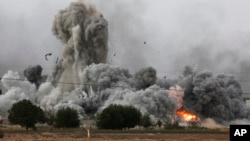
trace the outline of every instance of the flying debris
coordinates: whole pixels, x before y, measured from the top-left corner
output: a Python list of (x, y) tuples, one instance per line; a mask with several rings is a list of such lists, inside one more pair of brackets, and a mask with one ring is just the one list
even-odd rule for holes
[[(9, 71), (3, 76), (1, 80), (4, 92), (7, 92), (0, 96), (0, 115), (7, 115), (10, 108), (15, 102), (25, 99), (28, 99), (42, 108), (54, 112), (61, 108), (69, 107), (77, 110), (81, 118), (88, 118), (93, 115), (99, 113), (105, 108), (112, 104), (126, 105), (130, 105), (140, 110), (142, 114), (147, 114), (156, 124), (159, 119), (162, 123), (166, 122), (169, 118), (175, 119), (178, 115), (187, 121), (195, 121), (210, 118), (221, 124), (229, 125), (231, 121), (239, 119), (245, 119), (250, 120), (250, 109), (247, 108), (242, 97), (243, 93), (240, 83), (231, 75), (225, 74), (214, 74), (209, 71), (198, 71), (190, 67), (186, 67), (183, 73), (176, 79), (172, 79), (164, 72), (162, 77), (157, 77), (157, 70), (152, 67), (143, 68), (134, 73), (130, 73), (129, 70), (119, 67), (110, 65), (107, 61), (108, 47), (108, 23), (104, 17), (92, 5), (82, 0), (77, 2), (73, 2), (66, 8), (60, 11), (55, 17), (52, 29), (54, 34), (61, 42), (63, 47), (62, 55), (58, 58), (50, 76), (44, 78), (42, 74), (42, 67), (38, 65), (27, 68), (24, 72), (25, 79), (17, 72)], [(47, 53), (44, 58), (47, 60), (53, 53)], [(118, 51), (111, 53), (111, 57), (118, 55)], [(145, 40), (141, 44), (147, 44)], [(27, 81), (18, 81), (20, 80), (29, 80)]]
[(51, 56), (52, 54), (53, 53), (48, 53), (46, 54), (45, 55), (45, 60), (48, 61), (48, 60), (47, 56)]

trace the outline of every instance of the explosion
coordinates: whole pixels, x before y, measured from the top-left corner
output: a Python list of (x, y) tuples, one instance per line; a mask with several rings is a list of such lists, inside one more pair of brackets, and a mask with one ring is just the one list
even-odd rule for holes
[[(60, 11), (55, 17), (52, 30), (55, 36), (62, 42), (64, 46), (63, 53), (63, 58), (59, 62), (56, 67), (53, 74), (50, 78), (50, 81), (54, 81), (80, 83), (79, 73), (82, 72), (85, 67), (93, 63), (97, 64), (102, 63), (106, 63), (107, 55), (108, 26), (108, 22), (104, 19), (103, 15), (98, 12), (97, 11), (94, 6), (84, 1), (80, 2), (72, 2), (69, 7), (65, 9)], [(73, 90), (78, 87), (75, 85), (67, 85), (67, 86), (59, 84), (60, 89), (64, 92)]]
[(186, 110), (182, 107), (183, 108), (178, 109), (176, 112), (177, 115), (183, 120), (187, 122), (195, 123), (198, 122), (198, 118), (195, 114), (190, 112)]
[(183, 98), (185, 94), (184, 93), (185, 90), (181, 87), (181, 86), (177, 85), (173, 87), (170, 87), (169, 92), (169, 96), (174, 97), (176, 97), (177, 106), (176, 115), (180, 117), (183, 120), (187, 122), (195, 123), (198, 122), (198, 117), (196, 116), (197, 115), (186, 110), (183, 106)]
[(250, 109), (245, 106), (242, 96), (243, 92), (239, 83), (233, 76), (226, 74), (221, 74), (215, 75), (209, 71), (195, 71), (190, 67), (186, 67), (182, 76), (174, 80), (157, 78), (157, 70), (152, 67), (145, 67), (132, 74), (129, 70), (107, 64), (108, 44), (108, 23), (102, 14), (97, 11), (95, 7), (85, 1), (72, 2), (66, 9), (60, 10), (55, 17), (52, 29), (53, 33), (61, 42), (64, 47), (62, 49), (62, 56), (56, 64), (52, 73), (46, 78), (42, 74), (42, 67), (38, 65), (29, 68), (24, 71), (25, 81), (20, 81), (23, 77), (17, 72), (9, 70), (2, 78), (1, 81), (7, 92), (0, 96), (0, 115), (6, 115), (12, 104), (24, 99), (28, 99), (42, 108), (46, 111), (56, 112), (60, 108), (68, 107), (76, 109), (82, 118), (88, 118), (88, 115), (92, 115), (98, 113), (111, 104), (130, 105), (140, 110), (142, 114), (148, 114), (153, 121), (166, 120), (170, 117), (180, 116), (184, 121), (191, 122), (196, 122), (201, 118), (213, 118), (217, 123), (228, 125), (230, 121), (238, 119), (250, 119)]

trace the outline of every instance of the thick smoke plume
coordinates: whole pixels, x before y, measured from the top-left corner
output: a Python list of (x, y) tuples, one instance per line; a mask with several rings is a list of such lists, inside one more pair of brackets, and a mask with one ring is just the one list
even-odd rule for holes
[[(63, 53), (63, 57), (55, 70), (55, 72), (52, 77), (52, 81), (70, 82), (79, 83), (79, 72), (83, 71), (86, 66), (95, 63), (106, 63), (107, 55), (108, 25), (107, 21), (103, 17), (92, 5), (81, 2), (72, 2), (69, 7), (65, 9), (60, 11), (55, 17), (52, 30), (55, 36), (62, 42), (64, 46)], [(60, 86), (62, 91), (68, 91), (73, 90), (77, 86), (70, 86), (66, 87), (64, 86)]]
[(225, 124), (225, 121), (230, 121), (238, 119), (241, 119), (245, 118), (250, 119), (250, 109), (246, 107), (243, 98), (243, 94), (242, 89), (240, 84), (232, 75), (226, 74), (219, 74), (215, 75), (207, 70), (196, 72), (189, 68), (191, 67), (186, 67), (183, 74), (186, 76), (180, 83), (185, 89), (184, 101), (183, 103), (186, 108), (194, 112), (199, 115), (203, 118), (211, 118), (220, 123)]
[(182, 107), (196, 114), (203, 120), (204, 125), (210, 122), (214, 123), (226, 124), (239, 119), (245, 119), (247, 122), (250, 118), (250, 110), (245, 105), (242, 97), (243, 93), (240, 83), (231, 75), (225, 74), (214, 74), (209, 71), (198, 71), (190, 67), (185, 67), (183, 74), (178, 78), (174, 80), (169, 79), (167, 75), (163, 78), (157, 78), (157, 71), (152, 67), (143, 68), (134, 73), (130, 73), (128, 70), (108, 64), (107, 59), (108, 50), (107, 46), (108, 36), (108, 23), (100, 13), (90, 4), (85, 1), (73, 2), (65, 9), (60, 11), (55, 17), (52, 29), (53, 33), (63, 44), (62, 55), (61, 59), (57, 62), (53, 71), (46, 81), (42, 81), (42, 69), (39, 65), (29, 68), (24, 71), (24, 76), (30, 81), (20, 81), (21, 77), (17, 72), (9, 71), (3, 76), (1, 80), (3, 87), (7, 89), (6, 93), (0, 96), (0, 114), (6, 115), (12, 104), (23, 99), (28, 99), (40, 106), (46, 111), (50, 111), (54, 112), (63, 107), (70, 107), (76, 109), (82, 118), (86, 118), (90, 115), (98, 113), (111, 104), (132, 105), (138, 109), (144, 114), (149, 114), (154, 121), (161, 120), (165, 120), (176, 117), (176, 110)]

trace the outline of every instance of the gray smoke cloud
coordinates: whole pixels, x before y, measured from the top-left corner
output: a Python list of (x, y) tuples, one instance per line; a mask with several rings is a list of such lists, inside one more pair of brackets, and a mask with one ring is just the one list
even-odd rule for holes
[[(6, 73), (1, 81), (7, 92), (0, 96), (1, 114), (6, 114), (13, 103), (23, 99), (29, 99), (47, 111), (55, 111), (62, 107), (71, 107), (77, 110), (84, 119), (91, 113), (98, 113), (111, 104), (133, 105), (143, 113), (147, 113), (156, 118), (163, 119), (169, 116), (175, 116), (175, 111), (178, 106), (177, 98), (169, 95), (169, 88), (178, 84), (185, 89), (182, 105), (202, 118), (211, 118), (218, 122), (223, 123), (244, 118), (249, 120), (249, 110), (244, 104), (242, 97), (244, 93), (239, 82), (235, 78), (247, 78), (247, 73), (236, 73), (235, 77), (225, 74), (214, 75), (214, 72), (235, 71), (245, 72), (249, 70), (248, 52), (245, 51), (249, 44), (247, 32), (242, 32), (231, 30), (230, 26), (226, 28), (222, 23), (230, 23), (235, 22), (227, 16), (238, 12), (228, 13), (232, 8), (225, 10), (223, 6), (234, 2), (222, 1), (225, 3), (218, 5), (207, 0), (200, 2), (193, 0), (186, 2), (177, 1), (173, 2), (165, 1), (159, 4), (150, 0), (136, 1), (109, 0), (111, 2), (100, 1), (96, 2), (104, 14), (106, 19), (91, 4), (84, 2), (73, 2), (65, 9), (61, 10), (54, 18), (52, 29), (54, 35), (63, 45), (61, 58), (57, 62), (46, 83), (42, 83), (37, 90), (36, 85), (29, 82), (15, 81), (7, 79), (20, 79), (18, 72), (10, 71)], [(202, 69), (207, 68), (212, 71), (200, 71), (187, 66), (181, 77), (177, 78), (181, 69), (187, 64)], [(7, 33), (5, 26), (10, 23), (0, 24), (0, 30)], [(32, 33), (42, 33), (40, 28), (31, 29)], [(14, 30), (28, 28), (12, 25)], [(5, 38), (0, 38), (3, 45), (7, 47)], [(29, 41), (23, 41), (21, 45), (25, 47)], [(43, 59), (45, 53), (52, 52), (45, 49), (42, 55)], [(46, 46), (50, 47), (55, 45), (49, 42)], [(17, 34), (2, 34), (6, 37)], [(1, 12), (0, 13), (1, 19), (6, 19)], [(35, 43), (27, 46), (41, 45), (39, 43)], [(18, 54), (27, 54), (24, 47), (21, 51), (26, 52)], [(6, 56), (3, 50), (0, 56)], [(137, 73), (131, 73), (123, 67)], [(11, 36), (14, 40), (20, 37)], [(108, 27), (110, 38), (108, 43)], [(27, 25), (21, 22), (17, 25)], [(28, 72), (26, 77), (31, 79)], [(0, 66), (6, 68), (8, 64)], [(36, 19), (41, 19), (36, 14)], [(108, 52), (107, 43), (110, 47)], [(232, 66), (231, 62), (236, 62)], [(152, 66), (147, 68), (148, 64)]]
[[(249, 53), (247, 52), (250, 42), (249, 42), (250, 20), (246, 20), (249, 13), (248, 7), (249, 1), (244, 0), (240, 2), (229, 0), (214, 1), (206, 0), (201, 1), (197, 0), (182, 1), (164, 1), (156, 2), (149, 0), (128, 1), (124, 0), (117, 1), (115, 0), (110, 0), (111, 5), (107, 5), (105, 1), (95, 1), (97, 5), (105, 15), (110, 24), (110, 39), (109, 43), (111, 47), (115, 47), (115, 49), (110, 49), (110, 54), (109, 58), (113, 64), (127, 68), (133, 73), (140, 68), (148, 66), (154, 67), (158, 72), (159, 77), (163, 77), (167, 75), (170, 78), (176, 78), (180, 74), (183, 67), (187, 65), (196, 66), (200, 69), (206, 69), (210, 70), (214, 73), (227, 72), (234, 75), (236, 79), (240, 80), (243, 90), (246, 92), (250, 91), (249, 87), (249, 75), (248, 75), (250, 62), (248, 60)], [(128, 58), (123, 54), (129, 54)], [(234, 65), (230, 64), (235, 61)], [(116, 57), (112, 55), (116, 53)]]
[(144, 90), (134, 91), (128, 89), (122, 90), (118, 89), (114, 89), (109, 98), (105, 103), (103, 107), (101, 107), (101, 110), (111, 104), (130, 105), (131, 105), (137, 108), (144, 114), (148, 114), (151, 116), (162, 120), (166, 120), (166, 118), (175, 116), (176, 106), (177, 105), (175, 97), (170, 97), (168, 94), (168, 90), (158, 87), (160, 86), (152, 85), (154, 86), (149, 87)]
[(250, 119), (250, 109), (246, 107), (243, 98), (243, 92), (240, 83), (236, 80), (234, 76), (227, 74), (219, 74), (215, 75), (210, 71), (206, 70), (202, 71), (193, 71), (190, 67), (186, 67), (183, 73), (185, 75), (184, 79), (180, 83), (185, 89), (184, 101), (183, 103), (184, 107), (194, 112), (199, 115), (203, 118), (211, 118), (220, 123), (225, 124), (229, 121), (232, 121), (238, 119)]
[(84, 69), (84, 70), (80, 76), (82, 85), (82, 89), (86, 91), (87, 90), (88, 90), (90, 86), (95, 91), (101, 91), (107, 88), (118, 87), (130, 88), (131, 87), (129, 83), (132, 76), (129, 72), (128, 70), (122, 69), (118, 67), (111, 66), (107, 64), (96, 64), (98, 65), (93, 64)]
[(69, 7), (61, 11), (56, 15), (52, 29), (54, 34), (64, 45), (62, 57), (56, 64), (52, 74), (46, 82), (40, 84), (39, 80), (41, 76), (42, 70), (41, 66), (30, 67), (24, 71), (24, 75), (30, 81), (18, 81), (21, 77), (18, 72), (10, 71), (3, 76), (2, 82), (7, 91), (4, 95), (0, 97), (1, 113), (5, 115), (12, 104), (22, 99), (28, 99), (40, 106), (46, 111), (52, 111), (54, 112), (63, 107), (71, 107), (77, 110), (81, 116), (87, 118), (86, 114), (99, 112), (106, 107), (112, 104), (132, 105), (139, 109), (142, 113), (151, 115), (151, 117), (162, 118), (174, 115), (176, 107), (176, 98), (168, 96), (168, 90), (155, 85), (156, 79), (156, 70), (151, 67), (141, 69), (136, 74), (132, 75), (128, 70), (106, 64), (107, 52), (107, 47), (108, 31), (107, 22), (100, 13), (97, 12), (93, 6), (88, 3), (80, 2), (72, 2)]
[(37, 66), (32, 66), (24, 70), (23, 75), (24, 73), (24, 75), (28, 80), (29, 81), (32, 83), (34, 83), (36, 85), (37, 89), (43, 80), (41, 75), (42, 73), (42, 67), (39, 65), (35, 65)]
[[(82, 2), (73, 2), (65, 9), (60, 11), (55, 17), (52, 30), (55, 36), (60, 39), (64, 46), (63, 53), (63, 57), (59, 64), (54, 72), (55, 72), (51, 78), (55, 79), (60, 76), (58, 80), (51, 80), (53, 81), (72, 82), (79, 83), (79, 73), (88, 65), (95, 63), (106, 63), (107, 57), (108, 24), (107, 22), (100, 13), (96, 11), (95, 7), (90, 4), (86, 4)], [(66, 87), (61, 87), (62, 91), (66, 91), (73, 90), (76, 86), (70, 86)]]
[(156, 70), (154, 68), (150, 67), (146, 68), (143, 68), (137, 72), (135, 73), (134, 78), (135, 81), (134, 84), (137, 89), (144, 89), (150, 86), (155, 84), (157, 79), (156, 72)]
[[(156, 70), (151, 67), (141, 69), (141, 70), (133, 75), (130, 74), (128, 70), (122, 69), (118, 67), (111, 66), (108, 64), (92, 64), (85, 69), (81, 75), (82, 90), (83, 90), (88, 94), (86, 102), (84, 104), (84, 109), (88, 112), (99, 112), (103, 109), (112, 104), (130, 105), (134, 106), (140, 110), (144, 114), (149, 114), (158, 118), (165, 118), (168, 116), (173, 116), (176, 108), (176, 97), (168, 97), (168, 90), (155, 85), (156, 77)], [(138, 90), (138, 86), (141, 88)]]

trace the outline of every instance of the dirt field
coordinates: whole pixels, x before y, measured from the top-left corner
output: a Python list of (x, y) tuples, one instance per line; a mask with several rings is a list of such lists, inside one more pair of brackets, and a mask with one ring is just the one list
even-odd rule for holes
[[(119, 134), (115, 133), (115, 134), (108, 133), (108, 134), (99, 133), (97, 134), (92, 135), (91, 141), (125, 141), (129, 140), (138, 141), (229, 141), (229, 135), (227, 134), (207, 134), (201, 133), (203, 134), (188, 134), (184, 133), (180, 134), (176, 133), (172, 134), (164, 133), (165, 134), (160, 133), (158, 134), (156, 133), (152, 134), (148, 133), (142, 134), (127, 134), (129, 133)], [(41, 133), (31, 132), (27, 133), (23, 132), (18, 132), (20, 133), (6, 133), (4, 134), (4, 138), (0, 139), (2, 141), (87, 141), (87, 139), (85, 133), (81, 132), (75, 133), (59, 133), (39, 132)]]

